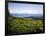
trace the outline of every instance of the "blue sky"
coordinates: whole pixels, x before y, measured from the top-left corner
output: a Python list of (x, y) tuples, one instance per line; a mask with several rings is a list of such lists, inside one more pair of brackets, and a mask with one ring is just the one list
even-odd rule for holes
[(30, 4), (18, 3), (8, 3), (8, 8), (10, 13), (13, 14), (17, 14), (15, 13), (20, 14), (43, 14), (43, 5), (41, 4), (36, 5), (38, 4)]

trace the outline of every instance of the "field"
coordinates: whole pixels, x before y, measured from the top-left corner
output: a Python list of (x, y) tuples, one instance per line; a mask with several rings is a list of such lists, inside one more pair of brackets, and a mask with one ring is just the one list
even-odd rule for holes
[(19, 18), (11, 16), (12, 17), (8, 17), (8, 32), (15, 32), (19, 33), (24, 32), (38, 32), (36, 31), (41, 32), (39, 31), (40, 29), (43, 33), (43, 20), (38, 19), (26, 18)]

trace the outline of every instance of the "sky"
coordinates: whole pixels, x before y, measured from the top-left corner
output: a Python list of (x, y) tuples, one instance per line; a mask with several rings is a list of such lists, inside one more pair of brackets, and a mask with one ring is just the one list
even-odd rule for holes
[(43, 14), (43, 5), (41, 4), (31, 4), (19, 3), (8, 3), (8, 7), (10, 15), (11, 14), (17, 14), (15, 13), (20, 14)]

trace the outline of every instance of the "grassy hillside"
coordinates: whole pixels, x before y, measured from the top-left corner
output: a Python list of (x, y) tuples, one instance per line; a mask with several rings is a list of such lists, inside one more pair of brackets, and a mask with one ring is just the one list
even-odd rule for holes
[(44, 20), (38, 20), (40, 19), (35, 20), (37, 19), (27, 18), (20, 18), (12, 17), (8, 17), (8, 27), (9, 31), (14, 32), (36, 32), (36, 29), (40, 29), (43, 30), (43, 22), (42, 21)]

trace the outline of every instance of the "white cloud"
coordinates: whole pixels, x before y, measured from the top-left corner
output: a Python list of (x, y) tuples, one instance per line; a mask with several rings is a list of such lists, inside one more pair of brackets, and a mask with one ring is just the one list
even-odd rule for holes
[(28, 9), (21, 9), (23, 10), (19, 9), (9, 9), (10, 13), (14, 13), (23, 14), (27, 14), (25, 13), (30, 14), (42, 14), (42, 10), (40, 13), (39, 9), (37, 12), (37, 9), (32, 9), (34, 10)]
[[(20, 5), (18, 4), (15, 5), (15, 2), (13, 6), (13, 4), (14, 3), (10, 4), (9, 5), (9, 12), (12, 13), (24, 14), (27, 14), (25, 13), (30, 14), (43, 14), (43, 5), (38, 5), (28, 4), (30, 5), (25, 4), (26, 7), (25, 8), (23, 3), (23, 6), (21, 3)], [(18, 7), (18, 5), (19, 5), (19, 6)]]

